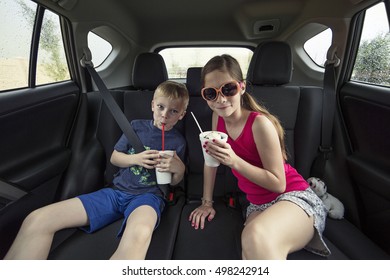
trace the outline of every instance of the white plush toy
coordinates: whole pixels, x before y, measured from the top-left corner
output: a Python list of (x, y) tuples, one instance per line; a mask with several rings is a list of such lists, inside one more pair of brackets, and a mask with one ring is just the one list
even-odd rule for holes
[(327, 192), (327, 187), (325, 183), (320, 179), (315, 177), (311, 177), (307, 180), (311, 188), (321, 199), (324, 203), (326, 208), (328, 211), (328, 216), (334, 219), (342, 219), (344, 215), (344, 206), (340, 200), (328, 193)]

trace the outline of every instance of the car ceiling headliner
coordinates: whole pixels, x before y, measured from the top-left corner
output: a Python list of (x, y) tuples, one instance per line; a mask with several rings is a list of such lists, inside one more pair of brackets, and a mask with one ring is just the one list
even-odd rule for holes
[[(251, 41), (256, 43), (265, 38), (281, 38), (286, 37), (304, 24), (310, 22), (322, 22), (348, 19), (357, 11), (362, 8), (358, 5), (377, 2), (373, 0), (246, 0), (171, 0), (167, 1), (155, 0), (132, 1), (126, 0), (36, 0), (44, 5), (68, 18), (74, 24), (81, 24), (93, 26), (105, 25), (110, 26), (140, 45), (151, 46), (164, 42), (209, 41), (229, 41), (236, 42)], [(256, 21), (273, 20), (279, 23), (279, 27), (275, 32), (264, 35), (254, 34), (254, 26)]]

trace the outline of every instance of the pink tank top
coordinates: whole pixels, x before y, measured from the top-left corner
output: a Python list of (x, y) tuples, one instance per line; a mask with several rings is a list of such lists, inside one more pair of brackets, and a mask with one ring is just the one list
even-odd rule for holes
[[(251, 112), (248, 118), (243, 130), (240, 135), (236, 140), (232, 140), (229, 136), (228, 142), (236, 154), (244, 160), (255, 166), (263, 167), (253, 136), (252, 128), (255, 118), (261, 113), (255, 112)], [(247, 196), (248, 201), (254, 204), (262, 204), (270, 202), (277, 198), (280, 194), (268, 190), (252, 182), (233, 169), (231, 170), (238, 180), (238, 186)], [(305, 180), (292, 166), (287, 163), (284, 163), (284, 167), (286, 176), (286, 188), (285, 192), (300, 190), (304, 190), (309, 187), (308, 183)], [(217, 130), (223, 132), (227, 133), (224, 120), (220, 117), (218, 117)]]

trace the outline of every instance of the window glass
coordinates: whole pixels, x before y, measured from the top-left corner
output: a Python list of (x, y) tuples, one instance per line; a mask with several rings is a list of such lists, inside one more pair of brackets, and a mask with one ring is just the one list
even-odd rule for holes
[(88, 32), (88, 46), (91, 52), (92, 56), (92, 61), (94, 65), (95, 68), (101, 65), (111, 52), (112, 50), (112, 46), (109, 42), (92, 32)]
[[(32, 33), (36, 16), (37, 5), (33, 2), (29, 0), (20, 0), (16, 1), (0, 0), (0, 19), (1, 23), (0, 34), (2, 41), (0, 49), (0, 90), (7, 90), (21, 88), (29, 86), (28, 82)], [(39, 85), (67, 80), (70, 78), (68, 66), (65, 56), (59, 20), (58, 16), (47, 10), (45, 10), (40, 36), (37, 66), (37, 71), (35, 79), (35, 83)]]
[(5, 90), (26, 87), (28, 86), (28, 79), (29, 59), (33, 26), (37, 4), (29, 0), (9, 1), (11, 0), (0, 0), (0, 36), (1, 40), (0, 53), (0, 91)]
[(384, 4), (380, 3), (366, 11), (361, 39), (352, 75), (351, 80), (384, 86), (390, 86), (390, 40), (389, 25)]
[(179, 48), (169, 48), (163, 49), (160, 53), (164, 59), (167, 69), (169, 79), (179, 79), (186, 78), (187, 69), (190, 67), (202, 67), (206, 64), (208, 60), (217, 55), (228, 54), (237, 59), (242, 69), (244, 77), (245, 78), (247, 73), (250, 61), (253, 54), (252, 50), (242, 47), (183, 47)]
[(44, 15), (40, 37), (38, 53), (36, 84), (39, 85), (62, 81), (70, 79), (69, 71), (63, 45), (60, 26), (59, 17), (46, 9)]
[(332, 33), (330, 29), (328, 28), (305, 42), (304, 47), (304, 49), (311, 59), (319, 66), (324, 67), (326, 61), (327, 55), (328, 50), (331, 45), (332, 37)]

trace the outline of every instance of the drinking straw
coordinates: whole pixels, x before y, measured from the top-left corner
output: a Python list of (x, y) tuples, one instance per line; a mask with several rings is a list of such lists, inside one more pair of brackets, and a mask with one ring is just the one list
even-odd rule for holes
[(164, 133), (165, 129), (165, 125), (166, 124), (162, 123), (162, 151), (164, 151), (164, 147), (165, 145), (164, 141), (165, 137)]
[(191, 113), (199, 129), (202, 134), (203, 132), (195, 116), (191, 110)]

